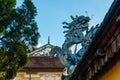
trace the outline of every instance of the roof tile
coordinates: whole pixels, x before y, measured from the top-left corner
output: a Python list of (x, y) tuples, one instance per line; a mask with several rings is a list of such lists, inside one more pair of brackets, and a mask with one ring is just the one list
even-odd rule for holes
[(26, 66), (24, 67), (28, 67), (41, 68), (64, 68), (64, 66), (60, 61), (58, 57), (51, 58), (48, 56), (33, 56), (31, 57), (30, 57), (28, 62)]

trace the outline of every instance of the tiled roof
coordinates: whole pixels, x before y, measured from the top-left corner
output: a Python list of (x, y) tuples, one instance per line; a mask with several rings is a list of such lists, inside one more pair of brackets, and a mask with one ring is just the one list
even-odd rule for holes
[(34, 56), (30, 57), (28, 62), (26, 66), (24, 67), (27, 68), (64, 68), (64, 66), (60, 61), (58, 57), (51, 58), (48, 56)]

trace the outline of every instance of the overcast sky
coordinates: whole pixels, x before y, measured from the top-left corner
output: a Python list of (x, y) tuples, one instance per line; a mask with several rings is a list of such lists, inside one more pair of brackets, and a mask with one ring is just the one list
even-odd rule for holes
[[(49, 35), (50, 37), (51, 44), (59, 46), (63, 46), (62, 45), (64, 42), (64, 36), (63, 31), (66, 30), (62, 28), (63, 24), (62, 23), (63, 21), (70, 22), (72, 21), (70, 17), (72, 15), (74, 16), (79, 15), (83, 15), (92, 17), (93, 16), (92, 20), (90, 22), (90, 26), (91, 26), (95, 25), (99, 23), (100, 24), (104, 18), (104, 17), (108, 11), (111, 5), (114, 0), (32, 0), (34, 3), (37, 9), (37, 14), (36, 19), (39, 29), (39, 33), (40, 31), (41, 37), (39, 39), (39, 44), (43, 45), (47, 44), (48, 38)], [(20, 4), (21, 4), (23, 0), (17, 0), (17, 5), (20, 6)], [(85, 13), (86, 10), (89, 13), (87, 14)]]

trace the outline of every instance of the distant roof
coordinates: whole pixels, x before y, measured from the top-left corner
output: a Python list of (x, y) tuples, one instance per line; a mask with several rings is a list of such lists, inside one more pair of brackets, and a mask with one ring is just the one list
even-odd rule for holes
[(29, 60), (27, 64), (24, 68), (64, 68), (64, 66), (60, 61), (58, 57), (56, 57), (50, 58), (49, 53), (54, 46), (51, 44), (50, 43), (50, 39), (48, 36), (48, 43), (38, 48), (37, 48), (29, 53)]
[(50, 44), (47, 44), (42, 46), (38, 48), (37, 48), (33, 51), (29, 53), (29, 56), (49, 56), (49, 53), (54, 46)]
[(29, 56), (49, 56), (49, 53), (54, 46), (51, 44), (50, 43), (50, 37), (48, 35), (48, 43), (38, 48), (34, 48), (36, 49), (32, 51), (29, 53)]
[(31, 58), (30, 56), (28, 63), (25, 67), (26, 68), (64, 68), (64, 66), (60, 61), (58, 57), (51, 58), (48, 56), (32, 56)]

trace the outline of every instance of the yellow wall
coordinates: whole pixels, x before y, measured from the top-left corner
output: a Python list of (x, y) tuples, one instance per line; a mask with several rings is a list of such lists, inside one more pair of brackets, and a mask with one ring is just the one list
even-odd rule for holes
[(16, 77), (15, 76), (15, 80), (30, 80), (30, 73), (31, 75), (31, 80), (61, 80), (61, 77), (62, 69), (31, 69), (31, 71), (30, 71), (27, 69), (21, 69), (18, 73)]
[(98, 80), (120, 80), (120, 59), (117, 63), (116, 61), (116, 64), (109, 70)]
[[(31, 80), (61, 80), (61, 72), (39, 72), (36, 74), (31, 74)], [(30, 80), (30, 75), (24, 72), (19, 72), (16, 77), (15, 80)]]
[[(25, 77), (25, 75), (29, 76), (29, 75), (23, 72), (24, 73), (18, 73), (18, 74), (15, 79), (16, 80), (29, 80), (29, 77)], [(40, 80), (40, 77), (35, 77), (33, 78), (31, 79), (33, 80)]]

